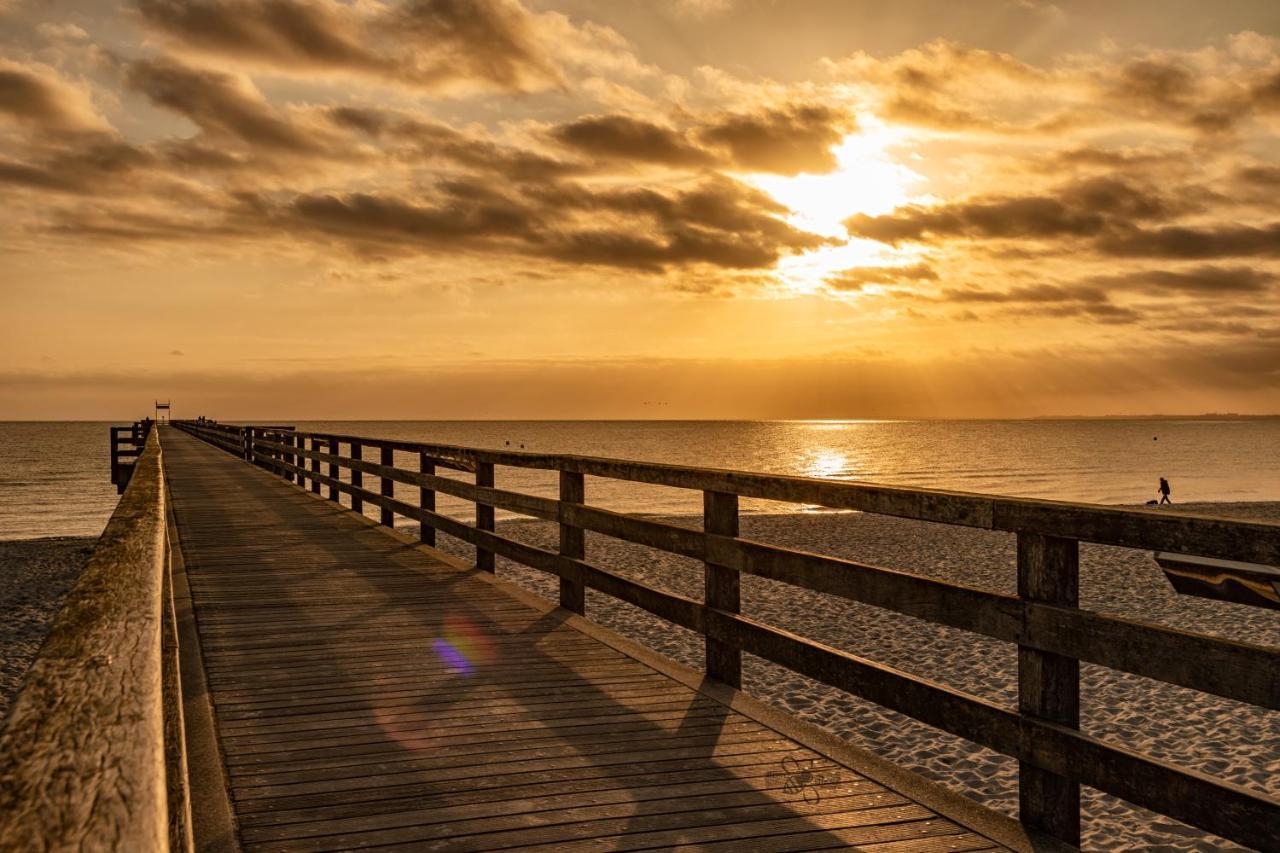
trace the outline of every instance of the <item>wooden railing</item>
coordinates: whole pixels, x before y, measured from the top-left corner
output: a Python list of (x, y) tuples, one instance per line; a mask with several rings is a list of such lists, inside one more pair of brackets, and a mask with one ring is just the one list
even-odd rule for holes
[(172, 591), (169, 585), (169, 559), (164, 481), (159, 437), (151, 430), (128, 486), (25, 679), (0, 739), (0, 850), (192, 850)]
[[(1280, 650), (1083, 610), (1078, 607), (1079, 541), (1280, 565), (1280, 524), (875, 485), (576, 456), (515, 452), (260, 427), (212, 426), (181, 422), (178, 427), (338, 502), (345, 493), (356, 512), (367, 502), (379, 508), (381, 524), (392, 525), (397, 515), (420, 522), (422, 542), (434, 545), (437, 530), (475, 545), (477, 568), (493, 572), (495, 555), (559, 576), (561, 607), (583, 614), (586, 588), (595, 589), (705, 636), (707, 675), (736, 687), (741, 685), (741, 654), (750, 653), (1019, 760), (1020, 818), (1029, 828), (1077, 845), (1080, 837), (1079, 785), (1087, 785), (1223, 837), (1261, 849), (1280, 849), (1280, 802), (1266, 795), (1079, 732), (1079, 663), (1083, 661), (1280, 711)], [(739, 577), (747, 573), (1018, 644), (1019, 702), (1014, 710), (762, 623), (740, 613)], [(746, 496), (1009, 532), (1016, 534), (1018, 595), (1010, 595), (745, 539), (738, 535), (738, 500)], [(584, 530), (704, 561), (705, 602), (645, 585), (584, 560)], [(705, 523), (700, 531), (587, 505), (585, 475), (702, 491)], [(557, 553), (494, 533), (494, 508), (559, 523), (560, 541)], [(495, 487), (494, 466), (557, 471), (559, 500)], [(435, 511), (436, 492), (476, 503), (475, 524), (467, 524)], [(395, 498), (395, 483), (419, 487), (417, 504)], [(474, 483), (437, 475), (437, 466), (474, 473)], [(364, 475), (380, 479), (378, 489), (364, 488)], [(378, 451), (377, 461), (365, 458), (366, 449)], [(412, 467), (396, 464), (407, 453)]]
[(123, 494), (129, 483), (136, 461), (142, 453), (153, 424), (152, 419), (145, 419), (128, 426), (110, 426), (110, 472), (112, 484), (116, 485), (118, 494)]

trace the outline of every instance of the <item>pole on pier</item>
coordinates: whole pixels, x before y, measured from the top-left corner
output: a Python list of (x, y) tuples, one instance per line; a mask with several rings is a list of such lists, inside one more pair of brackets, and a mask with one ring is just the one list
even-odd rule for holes
[[(419, 505), (422, 510), (434, 512), (436, 508), (435, 490), (420, 486), (419, 495)], [(419, 540), (427, 545), (432, 546), (436, 544), (436, 530), (424, 521), (420, 523)], [(427, 475), (435, 475), (435, 465), (430, 456), (423, 452), (419, 452), (419, 463), (420, 473)]]
[[(363, 472), (352, 467), (350, 481), (353, 488), (360, 489), (363, 487)], [(363, 499), (358, 493), (353, 492), (351, 500), (351, 509), (359, 513), (363, 513)], [(351, 458), (354, 460), (361, 460), (363, 455), (362, 450), (362, 445), (358, 442), (353, 441), (351, 444)]]
[[(495, 515), (493, 507), (476, 502), (476, 520), (475, 525), (477, 530), (493, 531)], [(476, 485), (480, 487), (494, 487), (494, 467), (492, 463), (476, 461)], [(476, 568), (483, 571), (495, 572), (495, 556), (493, 551), (476, 546)]]
[[(560, 606), (580, 615), (585, 614), (585, 587), (582, 578), (567, 578), (562, 576), (559, 580), (559, 600)], [(578, 560), (585, 560), (585, 534), (582, 528), (570, 525), (561, 520), (559, 527), (559, 554)], [(580, 473), (565, 471), (559, 471), (559, 496), (561, 508), (568, 504), (582, 504), (585, 500), (584, 476)]]
[[(704, 600), (707, 607), (735, 614), (740, 613), (740, 576), (736, 570), (710, 562), (704, 562)], [(704, 531), (709, 534), (737, 538), (739, 531), (738, 495), (704, 490)], [(741, 650), (708, 636), (705, 640), (705, 663), (708, 676), (736, 688), (741, 688)]]
[[(313, 475), (311, 479), (311, 489), (312, 493), (317, 495), (321, 493), (321, 485), (319, 477), (320, 469), (320, 462), (318, 458), (313, 457), (310, 461), (310, 469)], [(320, 448), (320, 440), (316, 438), (310, 438), (310, 450), (314, 452), (318, 452)]]
[[(380, 495), (387, 498), (394, 498), (394, 481), (386, 476), (381, 476)], [(383, 446), (380, 453), (380, 464), (385, 467), (394, 467), (394, 450), (390, 447)], [(394, 513), (389, 507), (383, 506), (380, 512), (380, 523), (386, 526), (394, 528)]]
[[(1019, 670), (1019, 714), (1079, 729), (1079, 663), (1077, 659), (1019, 646), (1018, 652)], [(1020, 532), (1017, 537), (1018, 593), (1021, 599), (1074, 608), (1078, 605), (1079, 565), (1077, 540)], [(1019, 819), (1026, 825), (1074, 846), (1079, 846), (1081, 833), (1079, 784), (1024, 762), (1019, 762)]]
[[(328, 475), (331, 481), (328, 490), (328, 500), (339, 502), (339, 492), (337, 484), (339, 477), (339, 465), (335, 462), (331, 461), (328, 465)], [(327, 442), (328, 450), (329, 454), (333, 456), (339, 455), (339, 443), (337, 439), (331, 438)]]

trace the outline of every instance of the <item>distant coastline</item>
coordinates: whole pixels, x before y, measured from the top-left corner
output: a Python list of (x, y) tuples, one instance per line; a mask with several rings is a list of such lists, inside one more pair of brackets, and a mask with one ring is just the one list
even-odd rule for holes
[(1221, 420), (1273, 420), (1280, 419), (1280, 414), (1205, 413), (1188, 415), (1168, 414), (1114, 414), (1091, 416), (1068, 416), (1050, 415), (1027, 418), (1022, 420), (1136, 420), (1167, 420), (1190, 421), (1204, 420), (1208, 421)]

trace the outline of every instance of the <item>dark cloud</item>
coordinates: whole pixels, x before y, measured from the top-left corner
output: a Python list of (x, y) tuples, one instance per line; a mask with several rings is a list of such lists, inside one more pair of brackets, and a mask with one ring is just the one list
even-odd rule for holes
[(1116, 149), (1085, 146), (1061, 151), (1055, 154), (1046, 165), (1048, 171), (1054, 171), (1063, 167), (1074, 167), (1095, 168), (1108, 171), (1119, 170), (1131, 171), (1137, 169), (1162, 165), (1183, 160), (1186, 155), (1181, 152), (1124, 148)]
[(1095, 245), (1104, 254), (1123, 257), (1143, 257), (1193, 260), (1221, 257), (1280, 257), (1280, 221), (1259, 227), (1243, 225), (1172, 226), (1151, 229), (1125, 227), (1098, 240)]
[(1275, 282), (1276, 276), (1270, 272), (1242, 266), (1228, 267), (1206, 265), (1187, 270), (1151, 270), (1095, 278), (1091, 281), (1099, 287), (1116, 290), (1133, 290), (1156, 294), (1162, 293), (1183, 294), (1235, 294), (1264, 292)]
[(776, 217), (780, 207), (758, 191), (727, 179), (712, 179), (693, 189), (669, 194), (647, 189), (593, 191), (576, 184), (543, 184), (512, 191), (478, 180), (441, 181), (432, 193), (413, 199), (370, 194), (301, 195), (283, 205), (257, 196), (245, 200), (234, 216), (248, 231), (260, 226), (278, 234), (336, 239), (365, 255), (479, 251), (549, 258), (566, 263), (618, 267), (649, 273), (698, 264), (724, 268), (750, 269), (770, 267), (784, 254), (822, 245), (823, 238), (797, 230)]
[(157, 30), (192, 47), (212, 51), (236, 58), (261, 59), (274, 64), (295, 65), (320, 69), (353, 68), (370, 71), (382, 70), (386, 63), (367, 51), (356, 38), (355, 18), (350, 7), (337, 3), (307, 0), (136, 0), (135, 4), (145, 21)]
[(680, 129), (635, 116), (623, 114), (587, 116), (552, 128), (548, 135), (558, 143), (581, 154), (622, 162), (653, 163), (682, 168), (716, 167), (788, 175), (829, 172), (838, 165), (831, 148), (857, 127), (851, 114), (819, 105), (794, 104), (751, 112), (725, 113), (693, 118), (693, 127)]
[(492, 199), (468, 200), (446, 194), (432, 203), (421, 204), (393, 197), (357, 193), (321, 195), (300, 195), (269, 215), (278, 225), (322, 232), (352, 244), (370, 244), (422, 251), (463, 241), (473, 244), (514, 238), (531, 239), (537, 236), (531, 213), (515, 204), (495, 204)]
[(932, 206), (910, 205), (881, 216), (858, 215), (845, 221), (851, 235), (897, 244), (905, 241), (932, 242), (948, 239), (1039, 239), (1096, 237), (1124, 222), (1162, 218), (1187, 208), (1184, 204), (1174, 204), (1158, 193), (1114, 178), (1098, 178), (1065, 185), (1052, 195), (978, 197), (970, 200)]
[(1184, 125), (1205, 134), (1218, 134), (1235, 130), (1253, 114), (1270, 112), (1280, 106), (1280, 72), (1252, 69), (1228, 73), (1215, 73), (1194, 67), (1176, 57), (1156, 55), (1126, 63), (1113, 72), (1103, 76), (1102, 96), (1114, 108), (1128, 111), (1129, 117)]
[(50, 69), (24, 65), (0, 58), (0, 116), (7, 116), (41, 130), (56, 132), (102, 131), (106, 129), (105, 123), (93, 110), (87, 98), (60, 78)]
[(995, 291), (976, 288), (957, 289), (949, 288), (941, 291), (940, 299), (950, 302), (975, 303), (1050, 303), (1081, 302), (1098, 304), (1108, 302), (1107, 294), (1093, 287), (1065, 286), (1050, 284), (1035, 284), (1014, 287), (1007, 290)]
[(1250, 102), (1259, 109), (1267, 112), (1280, 110), (1280, 71), (1274, 71), (1254, 82), (1250, 91)]
[(120, 205), (97, 203), (56, 211), (51, 222), (42, 229), (45, 233), (80, 240), (88, 239), (102, 242), (113, 248), (130, 249), (137, 244), (190, 243), (208, 246), (214, 241), (226, 239), (250, 239), (261, 235), (229, 221), (217, 210), (202, 210), (192, 215), (185, 215), (174, 210), (138, 210)]
[(939, 277), (930, 265), (923, 262), (915, 265), (899, 266), (869, 266), (844, 269), (824, 279), (824, 283), (830, 288), (840, 291), (859, 291), (869, 285), (893, 285), (935, 280)]
[(0, 183), (36, 189), (60, 192), (79, 192), (77, 183), (65, 176), (43, 167), (0, 158)]
[(1070, 317), (1083, 318), (1090, 321), (1110, 325), (1119, 325), (1136, 324), (1144, 319), (1144, 315), (1137, 309), (1108, 302), (1086, 302), (1066, 303), (1026, 312), (1039, 317)]
[(1168, 109), (1183, 109), (1199, 91), (1199, 77), (1183, 64), (1173, 60), (1144, 58), (1124, 64), (1107, 84), (1107, 92), (1112, 98), (1127, 102), (1139, 108), (1158, 107)]
[(339, 3), (334, 0), (134, 0), (140, 15), (151, 28), (185, 47), (290, 72), (310, 74), (355, 73), (415, 87), (438, 89), (461, 84), (477, 84), (509, 91), (524, 91), (564, 84), (561, 75), (538, 40), (531, 14), (515, 0), (414, 0), (396, 5)]
[(1280, 167), (1272, 167), (1272, 165), (1256, 165), (1236, 170), (1235, 179), (1246, 187), (1253, 188), (1273, 188), (1280, 187)]
[(131, 88), (143, 94), (155, 104), (184, 115), (212, 137), (232, 137), (254, 147), (274, 150), (288, 154), (317, 154), (325, 148), (312, 134), (279, 117), (247, 79), (217, 71), (193, 68), (166, 58), (136, 61), (127, 68), (127, 83)]
[(579, 163), (560, 160), (531, 151), (503, 145), (462, 132), (445, 124), (394, 111), (364, 107), (338, 107), (327, 110), (329, 119), (337, 127), (364, 134), (380, 141), (387, 156), (403, 162), (420, 163), (438, 162), (449, 163), (471, 170), (500, 174), (509, 179), (519, 181), (548, 180), (584, 171), (586, 167)]
[(734, 113), (713, 118), (695, 131), (696, 137), (705, 144), (724, 149), (734, 164), (742, 169), (788, 175), (829, 172), (839, 165), (830, 149), (857, 127), (849, 113), (819, 105), (799, 104), (766, 109), (752, 113)]
[(587, 155), (626, 161), (649, 162), (678, 167), (699, 167), (711, 165), (717, 160), (708, 151), (691, 143), (684, 133), (673, 128), (628, 115), (613, 114), (584, 117), (556, 127), (550, 133), (561, 144)]

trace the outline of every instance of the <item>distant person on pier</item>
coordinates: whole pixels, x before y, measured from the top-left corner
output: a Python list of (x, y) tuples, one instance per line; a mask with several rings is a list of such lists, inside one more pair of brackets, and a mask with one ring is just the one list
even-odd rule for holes
[(1162, 504), (1171, 503), (1170, 496), (1170, 487), (1168, 481), (1163, 477), (1159, 477), (1159, 490), (1161, 497), (1159, 503)]

